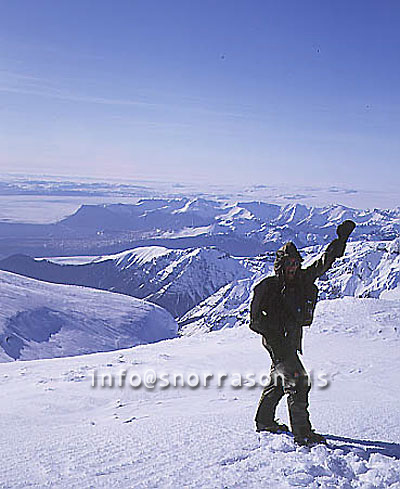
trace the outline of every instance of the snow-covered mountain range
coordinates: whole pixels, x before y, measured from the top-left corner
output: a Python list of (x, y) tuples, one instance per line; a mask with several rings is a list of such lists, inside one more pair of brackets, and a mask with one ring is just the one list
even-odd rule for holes
[(22, 255), (15, 255), (0, 262), (1, 269), (50, 282), (85, 286), (117, 292), (148, 300), (165, 308), (174, 316), (181, 316), (225, 285), (240, 278), (250, 277), (252, 273), (240, 261), (217, 249), (213, 248), (178, 249), (176, 250), (153, 246), (133, 249), (114, 255), (86, 258), (76, 264), (77, 259), (71, 259), (72, 265), (65, 259), (38, 260)]
[[(81, 257), (37, 259), (21, 255), (15, 255), (0, 262), (0, 269), (6, 270), (49, 282), (80, 285), (121, 293), (148, 300), (165, 308), (179, 321), (181, 335), (199, 331), (208, 331), (241, 324), (247, 321), (251, 291), (254, 283), (272, 272), (274, 253), (270, 252), (254, 258), (235, 258), (215, 248), (200, 248), (181, 250), (153, 246), (138, 248), (117, 254), (98, 257)], [(339, 298), (344, 296), (393, 298), (400, 297), (400, 238), (392, 241), (374, 242), (356, 241), (348, 243), (346, 254), (335, 262), (333, 267), (319, 280), (320, 298)], [(323, 250), (324, 246), (313, 246), (302, 250), (305, 259), (303, 266), (307, 267)]]
[(374, 209), (366, 211), (338, 205), (333, 205), (321, 208), (308, 206), (297, 203), (282, 206), (260, 202), (239, 202), (232, 204), (199, 198), (191, 199), (180, 198), (176, 199), (142, 199), (135, 205), (123, 205), (113, 204), (101, 206), (83, 206), (74, 214), (58, 223), (69, 228), (106, 232), (113, 231), (139, 231), (143, 233), (152, 233), (156, 239), (177, 238), (189, 238), (198, 239), (207, 235), (232, 235), (253, 239), (261, 245), (266, 245), (265, 249), (274, 249), (279, 242), (291, 240), (299, 247), (315, 244), (320, 244), (325, 240), (334, 236), (336, 226), (345, 219), (352, 219), (358, 224), (353, 238), (373, 240), (392, 239), (400, 235), (400, 208), (389, 210)]
[[(348, 243), (345, 255), (337, 260), (329, 271), (317, 281), (320, 299), (333, 299), (348, 296), (370, 298), (381, 298), (390, 299), (400, 298), (400, 238), (389, 242), (354, 242)], [(180, 334), (190, 334), (240, 325), (248, 322), (248, 314), (252, 288), (255, 282), (272, 273), (273, 257), (268, 254), (263, 260), (259, 259), (247, 260), (248, 266), (253, 269), (254, 275), (249, 279), (240, 279), (224, 286), (214, 294), (198, 305), (179, 319)], [(304, 257), (303, 267), (307, 267), (323, 251), (323, 247), (318, 247), (305, 248), (302, 252)]]
[[(358, 211), (340, 206), (319, 209), (298, 205), (282, 207), (261, 203), (237, 204), (233, 205), (202, 199), (149, 199), (134, 205), (83, 206), (75, 215), (63, 221), (69, 228), (82, 229), (83, 234), (91, 230), (141, 227), (141, 231), (149, 231), (161, 223), (164, 231), (157, 227), (159, 237), (170, 233), (175, 241), (180, 233), (195, 239), (206, 226), (211, 235), (225, 226), (236, 236), (252, 237), (258, 242), (266, 240), (264, 254), (241, 257), (236, 257), (213, 246), (174, 249), (160, 246), (144, 246), (109, 255), (36, 258), (19, 254), (0, 260), (0, 269), (37, 280), (31, 291), (34, 295), (39, 288), (51, 287), (51, 283), (86, 287), (75, 288), (82, 294), (99, 294), (92, 289), (100, 289), (108, 292), (107, 298), (130, 296), (127, 303), (134, 304), (132, 297), (160, 306), (168, 311), (179, 322), (179, 335), (188, 335), (247, 324), (249, 317), (248, 313), (253, 283), (271, 273), (275, 254), (270, 248), (275, 248), (287, 239), (314, 243), (301, 249), (305, 267), (321, 253), (334, 234), (337, 224), (348, 217), (359, 222), (343, 257), (337, 260), (331, 270), (319, 279), (320, 299), (333, 299), (347, 296), (390, 299), (400, 297), (400, 238), (387, 239), (397, 233), (399, 225), (398, 211)], [(13, 338), (8, 331), (14, 330), (15, 346), (2, 342), (9, 358), (30, 358), (25, 344), (36, 337), (18, 329), (24, 324), (34, 332), (37, 324), (43, 322), (41, 347), (33, 355), (57, 356), (84, 351), (106, 350), (123, 346), (114, 344), (113, 333), (104, 341), (93, 340), (89, 350), (84, 340), (79, 350), (77, 339), (76, 348), (51, 345), (54, 337), (61, 337), (59, 329), (72, 322), (83, 330), (91, 321), (80, 320), (49, 301), (42, 301), (35, 311), (30, 307), (16, 311), (14, 320), (5, 329), (5, 337)], [(125, 330), (127, 346), (169, 337), (170, 327), (154, 326), (149, 335), (136, 335), (135, 325), (132, 331)], [(55, 297), (57, 289), (49, 289), (48, 297)], [(103, 315), (93, 314), (94, 324)], [(136, 324), (137, 313), (131, 321)], [(383, 235), (387, 240), (377, 241)]]
[(336, 225), (344, 219), (352, 219), (358, 224), (352, 239), (373, 241), (390, 240), (400, 236), (400, 208), (363, 210), (337, 205), (321, 207), (308, 206), (298, 203), (280, 205), (257, 201), (231, 203), (223, 200), (214, 200), (197, 197), (192, 199), (182, 197), (176, 198), (142, 199), (135, 204), (82, 205), (75, 213), (53, 224), (28, 224), (0, 222), (0, 258), (17, 252), (34, 256), (69, 256), (81, 254), (92, 255), (109, 254), (136, 247), (154, 245), (179, 248), (214, 246), (234, 256), (253, 256), (271, 250), (276, 250), (282, 242), (290, 240), (300, 247), (322, 244), (334, 237)]
[(62, 357), (102, 351), (109, 351), (157, 341), (176, 336), (177, 324), (166, 310), (148, 302), (124, 295), (75, 286), (51, 284), (3, 271), (0, 274), (0, 295), (1, 299), (0, 318), (0, 362), (15, 360)]

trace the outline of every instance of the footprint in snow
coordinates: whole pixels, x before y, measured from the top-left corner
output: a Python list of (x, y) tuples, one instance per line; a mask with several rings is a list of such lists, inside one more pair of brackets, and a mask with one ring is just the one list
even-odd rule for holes
[(219, 464), (223, 466), (232, 465), (247, 459), (249, 456), (249, 454), (239, 454), (225, 459), (219, 462)]
[(122, 422), (125, 424), (131, 423), (132, 422), (137, 419), (134, 415), (133, 417), (130, 418)]
[(70, 371), (64, 373), (64, 379), (65, 381), (74, 382), (79, 382), (83, 381), (86, 377), (86, 376), (83, 372), (79, 371), (70, 370)]

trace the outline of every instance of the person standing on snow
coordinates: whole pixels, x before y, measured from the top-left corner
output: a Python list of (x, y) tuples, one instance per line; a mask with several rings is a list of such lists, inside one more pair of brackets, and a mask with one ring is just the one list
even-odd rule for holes
[(309, 377), (298, 355), (302, 353), (302, 327), (312, 324), (314, 310), (317, 299), (318, 290), (314, 283), (316, 279), (325, 273), (337, 258), (344, 254), (347, 241), (355, 226), (354, 221), (346, 220), (337, 229), (338, 238), (331, 242), (322, 256), (305, 269), (301, 268), (302, 257), (293, 243), (289, 242), (277, 251), (274, 266), (275, 275), (266, 278), (255, 286), (250, 307), (250, 328), (262, 335), (262, 344), (268, 350), (272, 361), (269, 384), (263, 389), (255, 419), (257, 432), (266, 431), (271, 432), (288, 431), (288, 426), (275, 421), (275, 411), (280, 400), (286, 393), (291, 428), (297, 444), (308, 445), (325, 441), (324, 437), (313, 430), (310, 422), (308, 408), (308, 397), (310, 389)]

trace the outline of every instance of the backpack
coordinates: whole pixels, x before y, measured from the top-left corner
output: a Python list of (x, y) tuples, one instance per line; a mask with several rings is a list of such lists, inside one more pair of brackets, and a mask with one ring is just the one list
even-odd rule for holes
[(265, 335), (270, 329), (279, 327), (280, 322), (279, 313), (279, 309), (280, 305), (276, 306), (276, 302), (280, 301), (280, 297), (276, 292), (277, 278), (275, 275), (264, 279), (255, 286), (253, 290), (253, 296), (250, 305), (250, 322), (249, 326), (251, 330), (259, 334)]

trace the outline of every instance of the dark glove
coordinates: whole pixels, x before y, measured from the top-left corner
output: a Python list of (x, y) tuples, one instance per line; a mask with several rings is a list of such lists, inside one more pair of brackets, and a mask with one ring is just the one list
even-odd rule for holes
[(347, 241), (347, 240), (354, 229), (356, 225), (355, 224), (352, 220), (346, 220), (338, 226), (336, 231), (338, 236), (340, 240)]

